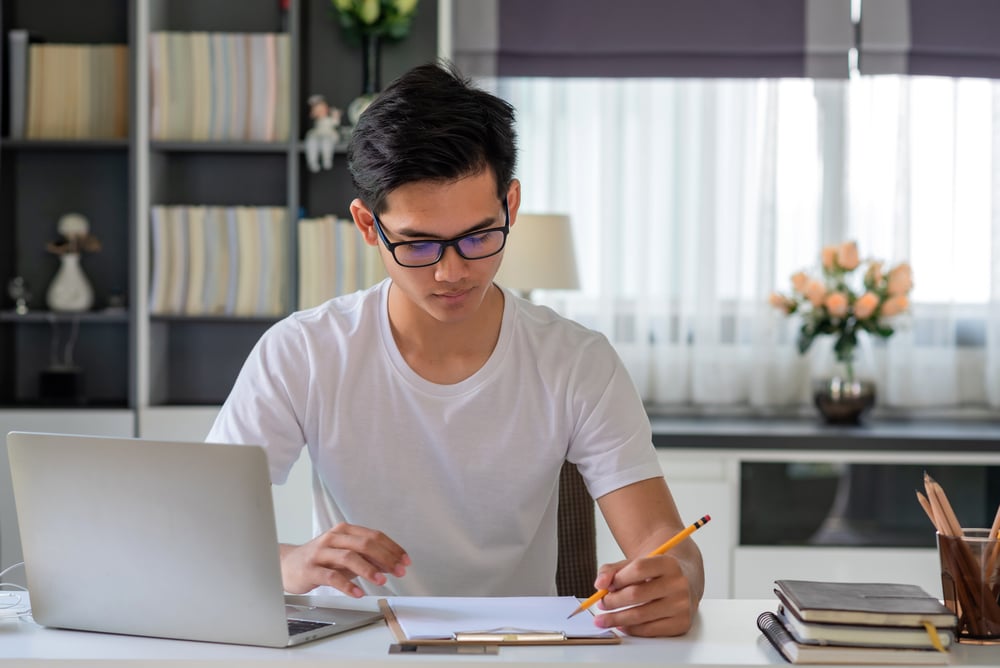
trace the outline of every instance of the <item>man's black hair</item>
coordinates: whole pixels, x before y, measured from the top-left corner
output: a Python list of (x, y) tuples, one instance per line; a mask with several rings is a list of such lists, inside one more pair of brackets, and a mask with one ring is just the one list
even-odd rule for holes
[(390, 84), (362, 114), (353, 132), (348, 151), (348, 165), (358, 197), (376, 214), (384, 213), (386, 196), (398, 186), (417, 181), (453, 181), (491, 169), (496, 178), (498, 198), (504, 198), (512, 180), (516, 161), (516, 134), (514, 128), (514, 109), (509, 103), (476, 87), (448, 63), (429, 63), (414, 68)]

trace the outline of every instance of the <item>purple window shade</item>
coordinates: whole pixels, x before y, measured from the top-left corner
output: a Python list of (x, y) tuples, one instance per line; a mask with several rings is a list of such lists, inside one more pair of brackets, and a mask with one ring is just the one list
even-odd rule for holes
[(1000, 78), (1000, 2), (992, 0), (870, 0), (862, 5), (859, 65), (862, 74), (881, 74), (890, 73), (939, 76)]
[(455, 62), (472, 75), (587, 77), (712, 77), (847, 76), (848, 50), (853, 46), (853, 31), (850, 25), (849, 0), (566, 0), (455, 0)]
[(801, 76), (804, 71), (805, 18), (803, 0), (621, 0), (598, 2), (582, 0), (500, 0), (497, 71), (502, 76)]
[(1000, 78), (1000, 0), (910, 0), (910, 22), (911, 42), (908, 73), (914, 74)]

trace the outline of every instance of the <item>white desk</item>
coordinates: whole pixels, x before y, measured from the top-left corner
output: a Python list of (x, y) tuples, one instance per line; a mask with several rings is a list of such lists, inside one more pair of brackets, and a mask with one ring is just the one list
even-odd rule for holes
[[(275, 665), (302, 668), (339, 666), (396, 667), (415, 664), (453, 667), (510, 664), (548, 668), (603, 663), (619, 666), (655, 666), (659, 668), (690, 666), (751, 666), (787, 665), (755, 628), (758, 613), (776, 607), (774, 600), (704, 600), (693, 630), (684, 637), (669, 639), (625, 638), (621, 646), (503, 647), (495, 656), (419, 655), (388, 655), (392, 637), (388, 629), (380, 624), (286, 650), (167, 640), (45, 629), (29, 621), (0, 620), (0, 666), (50, 666), (71, 665), (75, 668), (123, 668), (135, 666), (181, 666), (199, 668), (238, 668)], [(962, 646), (952, 650), (952, 666), (1000, 665), (1000, 647)], [(362, 605), (374, 604), (374, 599), (367, 599)]]

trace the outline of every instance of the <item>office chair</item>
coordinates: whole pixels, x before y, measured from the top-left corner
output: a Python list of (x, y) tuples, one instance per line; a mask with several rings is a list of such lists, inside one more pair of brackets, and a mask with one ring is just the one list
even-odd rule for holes
[(594, 510), (595, 505), (576, 466), (564, 461), (560, 477), (557, 518), (558, 534), (558, 552), (556, 577), (557, 593), (561, 596), (589, 597), (594, 592), (593, 583), (597, 573), (597, 554)]

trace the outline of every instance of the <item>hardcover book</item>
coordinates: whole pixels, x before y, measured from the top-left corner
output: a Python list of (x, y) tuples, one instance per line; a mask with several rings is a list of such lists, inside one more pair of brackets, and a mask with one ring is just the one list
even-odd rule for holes
[(951, 628), (957, 625), (957, 617), (938, 600), (916, 585), (891, 583), (829, 582), (794, 580), (776, 580), (779, 589), (775, 590), (782, 602), (802, 620), (808, 622), (911, 627), (921, 627), (926, 621), (939, 628)]

